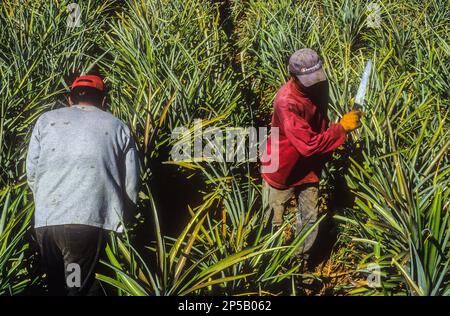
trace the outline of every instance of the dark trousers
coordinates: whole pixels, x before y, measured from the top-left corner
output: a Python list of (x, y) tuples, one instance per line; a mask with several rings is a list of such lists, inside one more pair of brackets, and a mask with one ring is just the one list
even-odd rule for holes
[(95, 270), (105, 246), (105, 231), (100, 228), (84, 225), (59, 225), (35, 228), (36, 239), (39, 246), (42, 267), (47, 276), (49, 295), (55, 295), (59, 296), (64, 295), (72, 296), (89, 295), (101, 295), (99, 282), (95, 279)]

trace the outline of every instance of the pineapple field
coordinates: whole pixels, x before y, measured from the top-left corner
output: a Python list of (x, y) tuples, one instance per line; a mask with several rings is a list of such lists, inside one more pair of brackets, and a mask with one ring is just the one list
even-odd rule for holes
[[(128, 220), (124, 234), (110, 234), (97, 278), (108, 295), (131, 296), (224, 295), (228, 296), (315, 295), (450, 296), (450, 108), (448, 71), (450, 3), (444, 0), (380, 1), (332, 0), (312, 1), (276, 0), (209, 1), (205, 0), (94, 0), (78, 1), (8, 0), (0, 3), (0, 139), (0, 295), (40, 295), (46, 292), (45, 278), (39, 269), (39, 257), (32, 233), (34, 205), (32, 193), (26, 182), (25, 160), (33, 126), (41, 113), (66, 106), (69, 87), (76, 75), (100, 72), (108, 88), (108, 110), (130, 127), (138, 148), (141, 170), (141, 184), (137, 209)], [(333, 123), (352, 108), (361, 75), (368, 58), (374, 62), (368, 86), (361, 127), (349, 136), (348, 141), (334, 152), (321, 177), (318, 252), (312, 257), (313, 267), (307, 272), (318, 284), (313, 290), (302, 287), (297, 280), (305, 273), (293, 253), (311, 231), (305, 231), (295, 238), (289, 235), (289, 221), (274, 234), (265, 230), (260, 165), (254, 161), (172, 161), (170, 153), (175, 141), (172, 132), (181, 126), (193, 133), (195, 122), (201, 119), (203, 126), (217, 129), (270, 126), (274, 96), (289, 77), (287, 65), (290, 54), (306, 46), (319, 52), (330, 83), (328, 116)]]

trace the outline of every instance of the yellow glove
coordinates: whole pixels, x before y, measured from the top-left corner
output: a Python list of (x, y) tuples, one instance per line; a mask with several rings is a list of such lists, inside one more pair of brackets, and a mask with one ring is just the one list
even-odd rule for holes
[(352, 131), (359, 127), (360, 127), (361, 123), (360, 124), (360, 119), (362, 115), (362, 112), (358, 111), (352, 111), (345, 114), (344, 114), (339, 123), (342, 125), (347, 133)]

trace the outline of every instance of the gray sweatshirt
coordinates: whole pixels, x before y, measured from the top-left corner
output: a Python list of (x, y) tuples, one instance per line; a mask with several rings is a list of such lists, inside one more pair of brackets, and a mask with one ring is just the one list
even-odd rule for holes
[(39, 116), (32, 133), (26, 162), (27, 180), (34, 196), (35, 206), (35, 227), (69, 224), (84, 224), (122, 233), (123, 213), (137, 201), (139, 181), (139, 162), (134, 141), (127, 125), (109, 113), (93, 106), (75, 106), (49, 111)]

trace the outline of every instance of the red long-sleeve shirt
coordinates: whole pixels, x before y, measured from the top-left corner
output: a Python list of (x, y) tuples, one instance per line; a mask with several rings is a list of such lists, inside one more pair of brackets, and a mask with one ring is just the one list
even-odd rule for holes
[[(346, 137), (345, 131), (341, 124), (332, 124), (328, 127), (327, 109), (321, 109), (299, 90), (294, 81), (291, 79), (282, 86), (275, 97), (272, 121), (272, 127), (279, 127), (279, 138), (277, 143), (272, 143), (276, 140), (269, 135), (266, 150), (269, 160), (263, 161), (262, 165), (269, 165), (274, 157), (278, 154), (279, 166), (275, 172), (269, 173), (262, 172), (262, 177), (272, 186), (279, 189), (283, 189), (308, 183), (319, 183), (319, 175), (329, 152), (343, 144)], [(273, 146), (273, 152), (270, 151)]]

